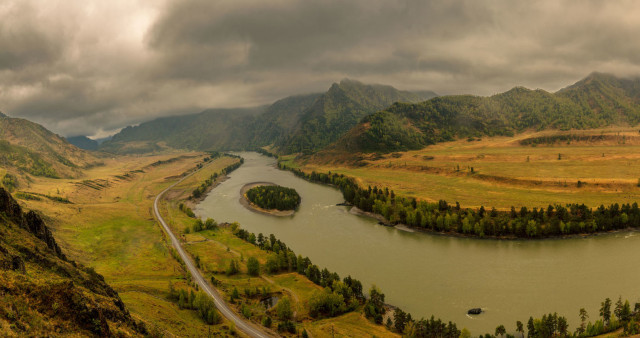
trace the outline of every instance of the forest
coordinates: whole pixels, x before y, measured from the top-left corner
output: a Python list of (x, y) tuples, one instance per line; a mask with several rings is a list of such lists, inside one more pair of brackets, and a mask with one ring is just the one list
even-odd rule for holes
[(284, 210), (294, 210), (299, 206), (301, 199), (298, 193), (294, 189), (280, 186), (258, 186), (248, 190), (246, 193), (248, 200), (261, 208), (271, 210), (271, 209)]

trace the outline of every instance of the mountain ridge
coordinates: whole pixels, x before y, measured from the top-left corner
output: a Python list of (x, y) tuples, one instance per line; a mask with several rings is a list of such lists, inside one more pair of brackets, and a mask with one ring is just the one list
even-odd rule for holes
[(637, 125), (640, 121), (640, 78), (630, 79), (621, 79), (609, 74), (593, 73), (587, 77), (554, 93), (538, 89), (534, 90), (517, 86), (505, 92), (486, 97), (467, 95), (440, 96), (420, 103), (411, 104), (397, 103), (386, 109), (367, 116), (354, 128), (348, 132), (339, 140), (326, 149), (330, 152), (342, 151), (357, 152), (388, 152), (418, 149), (430, 144), (462, 138), (470, 138), (486, 136), (509, 136), (528, 129), (538, 130), (553, 129), (565, 130), (574, 129), (590, 129), (620, 124)]

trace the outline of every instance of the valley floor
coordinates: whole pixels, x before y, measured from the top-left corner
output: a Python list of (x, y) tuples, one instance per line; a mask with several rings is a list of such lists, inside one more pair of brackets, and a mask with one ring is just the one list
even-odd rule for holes
[[(18, 189), (23, 192), (67, 198), (72, 203), (64, 203), (44, 198), (39, 200), (21, 199), (20, 203), (29, 209), (37, 210), (46, 217), (65, 253), (71, 258), (96, 269), (118, 293), (134, 317), (146, 323), (151, 332), (168, 336), (206, 336), (211, 331), (224, 336), (240, 334), (234, 326), (226, 320), (213, 326), (206, 325), (197, 312), (179, 307), (176, 300), (171, 300), (170, 288), (197, 291), (184, 269), (173, 256), (171, 247), (152, 214), (153, 201), (156, 195), (201, 163), (206, 154), (198, 153), (178, 153), (174, 154), (142, 157), (121, 157), (105, 160), (105, 165), (88, 169), (82, 179), (55, 179), (37, 178)], [(232, 289), (264, 288), (275, 294), (290, 296), (300, 330), (305, 329), (316, 338), (334, 334), (352, 336), (365, 332), (379, 336), (394, 336), (383, 327), (371, 324), (360, 312), (353, 312), (336, 318), (314, 321), (308, 316), (307, 304), (311, 293), (319, 287), (303, 276), (293, 273), (251, 278), (246, 274), (246, 258), (254, 256), (263, 264), (270, 254), (234, 236), (228, 226), (185, 235), (185, 229), (193, 226), (195, 220), (180, 210), (179, 204), (184, 203), (193, 190), (213, 174), (233, 163), (238, 159), (223, 157), (215, 160), (168, 192), (160, 205), (161, 212), (176, 234), (183, 234), (183, 244), (189, 253), (201, 261), (201, 270), (206, 278), (215, 277), (225, 298), (229, 298)], [(241, 296), (242, 302), (251, 309), (252, 319), (258, 323), (266, 315), (273, 315), (273, 309), (267, 311), (254, 300)], [(233, 276), (222, 274), (230, 259), (238, 260), (241, 273)], [(241, 305), (236, 305), (237, 314), (241, 312)]]

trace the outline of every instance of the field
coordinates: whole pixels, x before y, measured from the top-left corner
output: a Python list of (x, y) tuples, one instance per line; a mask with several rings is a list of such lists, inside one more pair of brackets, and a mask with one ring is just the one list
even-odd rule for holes
[[(640, 199), (640, 189), (638, 185), (640, 174), (640, 145), (637, 129), (612, 128), (585, 132), (532, 132), (518, 135), (512, 138), (505, 137), (485, 138), (481, 140), (462, 140), (434, 145), (420, 150), (382, 155), (376, 154), (361, 154), (356, 161), (349, 161), (339, 156), (296, 160), (285, 158), (285, 164), (296, 166), (305, 171), (336, 172), (357, 178), (361, 185), (387, 187), (399, 194), (429, 201), (446, 200), (452, 203), (458, 202), (465, 207), (494, 207), (504, 210), (514, 206), (540, 207), (552, 204), (583, 203), (591, 207), (616, 203), (632, 203)], [(543, 140), (547, 138), (553, 140), (536, 144), (530, 144), (531, 140)], [(565, 135), (573, 135), (574, 140), (565, 140)]]

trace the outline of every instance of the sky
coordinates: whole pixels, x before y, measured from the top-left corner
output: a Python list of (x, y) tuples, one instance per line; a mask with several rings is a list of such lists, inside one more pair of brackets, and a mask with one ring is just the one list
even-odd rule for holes
[(596, 71), (628, 77), (640, 75), (640, 1), (542, 1), (316, 0), (15, 0), (3, 0), (0, 4), (0, 110), (9, 116), (30, 119), (63, 136), (85, 135), (104, 138), (123, 127), (163, 116), (195, 113), (208, 108), (246, 107), (267, 104), (290, 95), (326, 91), (332, 83), (348, 78), (368, 83), (388, 84), (403, 90), (432, 90), (440, 94), (492, 95), (519, 86), (556, 91)]

